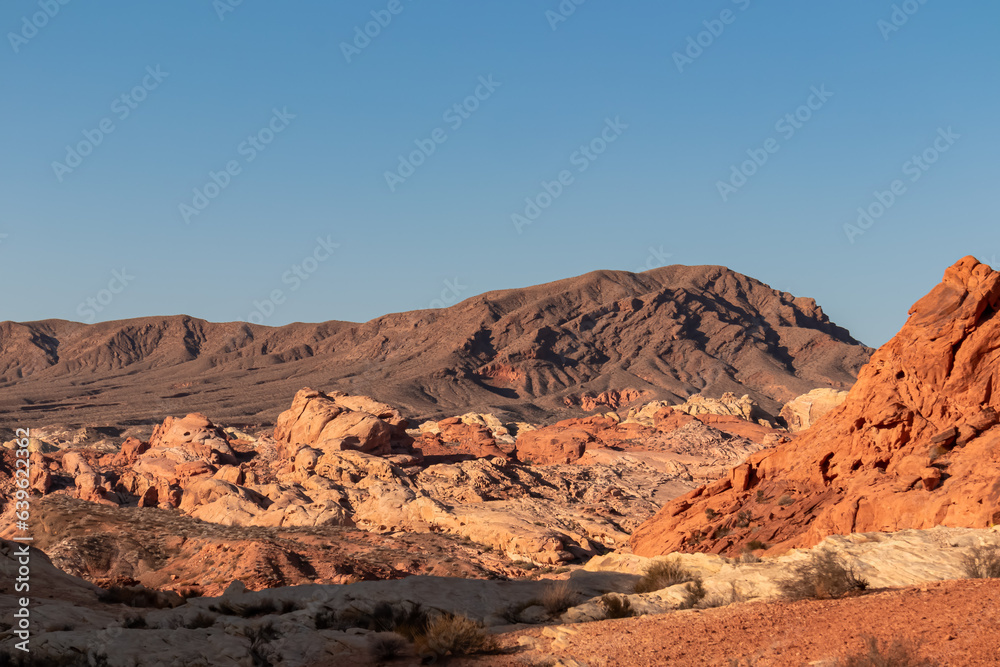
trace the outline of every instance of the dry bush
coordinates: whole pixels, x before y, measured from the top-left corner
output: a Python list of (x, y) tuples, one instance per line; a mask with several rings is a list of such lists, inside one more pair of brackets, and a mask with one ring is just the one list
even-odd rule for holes
[(380, 634), (371, 636), (369, 643), (369, 649), (373, 658), (378, 661), (392, 660), (405, 654), (409, 646), (409, 642), (400, 635), (392, 634)]
[(183, 624), (183, 627), (187, 629), (202, 629), (214, 626), (216, 619), (215, 617), (200, 611), (195, 617)]
[(699, 576), (689, 581), (686, 589), (685, 596), (679, 608), (682, 609), (690, 609), (698, 607), (706, 597), (707, 593), (704, 588), (702, 579)]
[[(388, 602), (380, 602), (368, 610), (364, 610), (352, 607), (340, 614), (336, 628), (344, 630), (351, 628), (360, 628), (375, 632), (394, 632), (412, 641), (426, 634), (430, 621), (427, 613), (420, 604), (394, 606)], [(320, 622), (319, 616), (316, 623)]]
[(656, 591), (678, 584), (694, 580), (695, 576), (681, 565), (676, 559), (667, 561), (658, 561), (652, 564), (640, 580), (634, 587), (634, 593), (644, 593)]
[(838, 667), (935, 667), (939, 664), (927, 658), (919, 657), (917, 648), (910, 642), (898, 639), (881, 647), (876, 637), (869, 636), (864, 638), (865, 650), (837, 662)]
[(606, 594), (600, 598), (600, 603), (604, 609), (606, 619), (616, 619), (632, 617), (635, 613), (631, 606), (631, 602), (627, 597), (614, 594)]
[(169, 594), (163, 594), (158, 591), (147, 588), (141, 585), (131, 587), (113, 586), (98, 594), (99, 601), (108, 604), (122, 604), (135, 608), (170, 608), (174, 606), (174, 602)]
[(861, 593), (868, 589), (869, 582), (856, 574), (852, 568), (845, 567), (834, 552), (827, 550), (814, 552), (810, 559), (795, 566), (790, 577), (779, 584), (783, 593), (788, 597), (794, 599), (816, 598), (821, 599), (839, 598), (849, 593)]
[(299, 607), (293, 602), (288, 600), (277, 603), (267, 597), (243, 604), (238, 604), (224, 600), (210, 607), (210, 611), (229, 616), (238, 616), (244, 618), (251, 618), (275, 614), (286, 614), (296, 611)]
[(458, 616), (450, 614), (443, 614), (429, 624), (426, 634), (418, 640), (418, 644), (436, 656), (455, 655), (468, 655), (493, 652), (497, 650), (498, 646), (495, 638), (487, 632), (483, 625), (463, 616)]
[(577, 595), (566, 581), (561, 581), (547, 585), (539, 602), (546, 610), (549, 614), (554, 615), (561, 614), (574, 605), (577, 599)]
[(735, 582), (730, 582), (730, 589), (723, 593), (715, 593), (711, 595), (703, 595), (702, 599), (696, 602), (694, 607), (701, 609), (723, 607), (738, 603), (744, 602), (748, 599), (746, 595), (742, 594), (737, 587)]
[(974, 579), (1000, 578), (1000, 546), (974, 546), (962, 560), (962, 565), (967, 578)]

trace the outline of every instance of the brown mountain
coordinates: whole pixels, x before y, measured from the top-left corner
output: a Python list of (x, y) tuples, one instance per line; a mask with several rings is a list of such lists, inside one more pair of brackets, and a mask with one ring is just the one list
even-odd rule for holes
[(199, 410), (229, 424), (269, 423), (303, 385), (368, 395), (397, 406), (413, 417), (437, 417), (476, 409), (540, 422), (580, 413), (580, 404), (654, 399), (681, 400), (692, 394), (747, 393), (774, 415), (784, 401), (818, 387), (847, 388), (872, 352), (828, 319), (812, 299), (797, 298), (720, 266), (669, 266), (639, 274), (606, 270), (531, 288), (489, 292), (446, 309), (391, 314), (362, 324), (336, 321), (271, 328), (243, 323), (211, 323), (185, 316), (146, 318), (89, 325), (56, 320), (0, 324), (0, 423), (9, 427), (48, 423), (107, 424), (154, 423), (165, 416)]
[(775, 552), (789, 547), (814, 545), (827, 535), (929, 528), (937, 525), (983, 528), (1000, 523), (1000, 407), (1000, 273), (968, 256), (946, 271), (942, 282), (911, 308), (908, 321), (894, 338), (874, 354), (845, 401), (790, 443), (754, 454), (725, 478), (673, 500), (632, 535), (634, 553), (650, 556), (681, 550), (735, 552), (752, 541), (767, 543)]

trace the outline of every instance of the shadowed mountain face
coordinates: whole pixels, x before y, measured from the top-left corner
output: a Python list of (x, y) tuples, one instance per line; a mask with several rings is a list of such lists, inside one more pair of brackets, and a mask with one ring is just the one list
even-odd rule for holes
[(772, 545), (773, 552), (815, 544), (828, 535), (930, 528), (937, 525), (986, 528), (1000, 523), (1000, 378), (1000, 273), (969, 255), (947, 270), (941, 282), (910, 309), (910, 317), (898, 334), (875, 353), (844, 402), (790, 442), (752, 455), (724, 478), (673, 500), (632, 535), (634, 553), (648, 556), (688, 550), (736, 553), (750, 541)]
[(631, 389), (630, 400), (681, 400), (694, 393), (747, 393), (774, 414), (783, 402), (817, 387), (848, 388), (872, 352), (828, 319), (812, 299), (794, 297), (720, 266), (670, 266), (639, 274), (605, 271), (534, 287), (486, 293), (447, 309), (392, 314), (361, 324), (336, 321), (271, 328), (243, 323), (211, 323), (185, 316), (147, 318), (90, 325), (53, 320), (30, 323), (0, 322), (0, 424), (7, 426), (153, 423), (168, 415), (199, 410), (233, 425), (269, 423), (303, 386), (363, 394), (397, 406), (412, 417), (437, 417), (473, 410), (495, 412), (538, 422), (579, 413), (581, 399)]

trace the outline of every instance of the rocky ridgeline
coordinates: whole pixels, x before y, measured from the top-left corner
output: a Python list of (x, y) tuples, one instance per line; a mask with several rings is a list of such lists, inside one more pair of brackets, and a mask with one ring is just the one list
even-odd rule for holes
[[(36, 439), (32, 448), (31, 489), (42, 496), (69, 496), (110, 507), (161, 508), (212, 524), (277, 529), (336, 527), (378, 533), (448, 534), (470, 541), (515, 563), (554, 564), (573, 562), (626, 545), (633, 530), (671, 498), (715, 478), (751, 454), (787, 438), (784, 433), (750, 421), (757, 409), (748, 398), (694, 399), (677, 410), (656, 401), (623, 417), (614, 412), (539, 427), (522, 423), (504, 424), (494, 415), (473, 413), (412, 427), (397, 409), (366, 397), (306, 389), (297, 393), (290, 408), (279, 416), (273, 433), (253, 436), (216, 425), (201, 414), (167, 418), (147, 440), (129, 436), (115, 449), (101, 433), (42, 431), (63, 447)], [(140, 576), (109, 570), (103, 580)], [(205, 585), (186, 577), (179, 583)], [(169, 558), (182, 558), (180, 549)]]
[[(734, 553), (753, 540), (768, 543), (773, 551), (811, 545), (832, 534), (939, 526), (988, 527), (1000, 523), (1000, 396), (995, 389), (1000, 385), (1000, 273), (968, 256), (944, 272), (943, 281), (911, 308), (909, 319), (897, 335), (874, 354), (844, 401), (792, 441), (754, 454), (722, 478), (674, 499), (631, 537), (634, 552), (645, 555), (665, 554), (680, 550)], [(814, 421), (802, 401), (796, 413)]]

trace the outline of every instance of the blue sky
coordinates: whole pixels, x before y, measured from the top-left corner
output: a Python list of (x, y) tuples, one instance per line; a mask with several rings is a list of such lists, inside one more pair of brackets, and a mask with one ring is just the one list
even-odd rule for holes
[[(161, 3), (10, 0), (1, 9), (0, 79), (4, 85), (0, 174), (0, 319), (96, 321), (184, 313), (216, 321), (362, 321), (390, 312), (442, 305), (483, 291), (530, 285), (603, 269), (634, 270), (668, 263), (722, 264), (798, 295), (815, 297), (833, 319), (868, 344), (880, 345), (899, 329), (911, 304), (937, 282), (948, 265), (968, 253), (993, 263), (1000, 251), (997, 187), (1000, 4), (990, 2), (848, 0), (837, 3), (739, 1), (610, 3), (606, 0), (486, 3), (410, 0), (339, 3), (187, 2)], [(879, 214), (857, 227), (858, 207)]]

